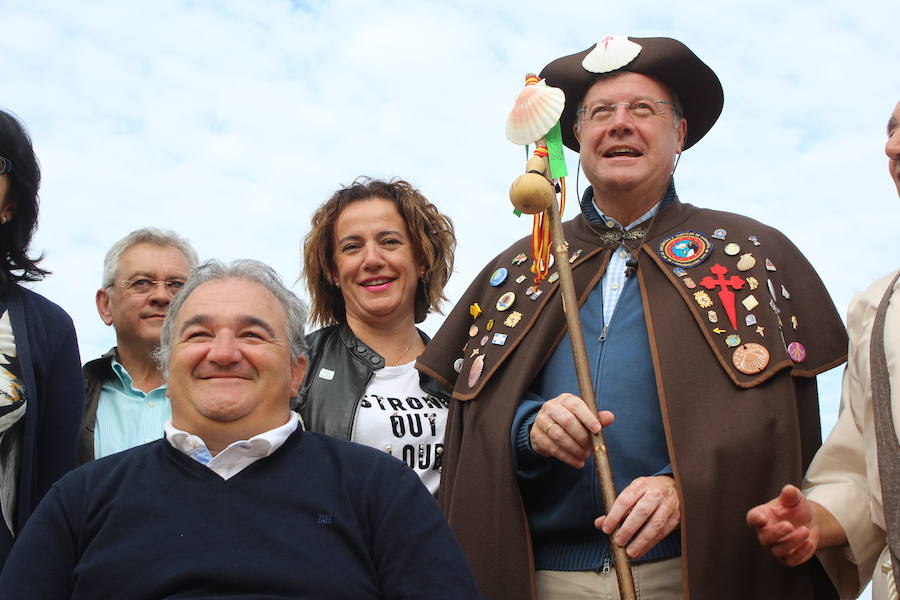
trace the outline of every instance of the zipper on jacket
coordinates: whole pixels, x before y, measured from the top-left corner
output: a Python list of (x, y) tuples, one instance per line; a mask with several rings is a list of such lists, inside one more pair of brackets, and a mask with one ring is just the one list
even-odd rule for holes
[[(605, 342), (608, 337), (612, 321), (617, 318), (619, 311), (614, 309), (608, 323), (604, 323), (598, 339), (600, 345), (596, 363), (596, 373), (592, 377), (595, 393), (598, 397), (604, 371)], [(607, 510), (604, 504), (601, 487), (597, 477), (593, 475), (591, 479), (591, 493), (597, 514), (606, 514)], [(609, 574), (612, 562), (612, 541), (606, 535), (607, 546), (604, 552), (603, 565), (600, 571), (604, 574)], [(596, 405), (598, 398), (594, 398), (595, 408), (599, 410), (603, 408)], [(615, 489), (616, 497), (621, 490)], [(630, 284), (630, 279), (625, 282), (626, 286)], [(622, 294), (626, 293), (623, 286)]]
[[(604, 324), (598, 337), (599, 347), (599, 351), (597, 356), (595, 372), (591, 376), (593, 385), (595, 392), (595, 396), (593, 404), (597, 408), (597, 396), (599, 388), (603, 364), (603, 358), (605, 350), (605, 342), (607, 338), (609, 328), (609, 324)], [(591, 475), (589, 487), (593, 505), (595, 510), (595, 514), (606, 514), (601, 487), (598, 478)], [(610, 549), (608, 540), (602, 570), (603, 573), (608, 573), (610, 560), (608, 556)], [(589, 456), (589, 460), (593, 461), (593, 456)]]

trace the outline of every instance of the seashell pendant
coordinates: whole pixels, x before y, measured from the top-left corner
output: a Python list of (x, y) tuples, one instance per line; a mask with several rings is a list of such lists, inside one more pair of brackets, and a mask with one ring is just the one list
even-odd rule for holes
[(549, 86), (542, 79), (533, 84), (528, 85), (518, 94), (513, 108), (506, 122), (506, 136), (512, 142), (519, 145), (525, 145), (530, 144), (544, 137), (557, 122), (563, 110), (565, 102), (565, 94), (561, 89)]

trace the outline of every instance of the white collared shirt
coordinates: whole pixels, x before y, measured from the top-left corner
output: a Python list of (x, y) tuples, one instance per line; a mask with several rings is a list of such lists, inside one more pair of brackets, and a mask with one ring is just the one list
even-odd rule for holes
[[(625, 274), (628, 260), (633, 256), (624, 245), (620, 245), (613, 254), (606, 271), (601, 279), (603, 298), (603, 314), (605, 326), (609, 324), (615, 308), (626, 282)], [(661, 202), (658, 203), (640, 217), (626, 226), (622, 226), (618, 221), (605, 215), (593, 200), (594, 207), (606, 225), (610, 229), (618, 228), (623, 231), (629, 231), (638, 225), (654, 217), (660, 208)]]
[(205, 465), (226, 480), (232, 477), (256, 461), (270, 455), (281, 446), (299, 425), (299, 415), (292, 411), (289, 420), (283, 425), (252, 437), (248, 440), (238, 440), (230, 444), (213, 458), (204, 441), (199, 437), (174, 427), (170, 419), (164, 424), (165, 438), (176, 449)]

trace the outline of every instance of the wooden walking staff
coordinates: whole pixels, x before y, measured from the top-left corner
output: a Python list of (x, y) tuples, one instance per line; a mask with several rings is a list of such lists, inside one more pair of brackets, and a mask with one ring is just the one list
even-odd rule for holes
[[(526, 162), (526, 173), (515, 180), (510, 189), (510, 198), (518, 212), (535, 215), (533, 238), (535, 285), (538, 286), (549, 270), (549, 251), (552, 244), (558, 272), (564, 312), (569, 333), (581, 398), (592, 411), (596, 411), (595, 397), (580, 319), (579, 309), (569, 259), (568, 246), (562, 229), (561, 216), (565, 200), (565, 166), (558, 120), (563, 108), (565, 99), (562, 90), (547, 86), (532, 73), (526, 76), (526, 88), (520, 94), (507, 123), (507, 138), (520, 145), (536, 144), (534, 155)], [(606, 512), (610, 512), (615, 501), (616, 491), (604, 437), (602, 430), (592, 436), (592, 452)], [(614, 533), (609, 536), (614, 558), (621, 600), (637, 600), (630, 563), (624, 547), (615, 544)], [(556, 188), (550, 179), (559, 179), (561, 194), (560, 207), (556, 201)]]

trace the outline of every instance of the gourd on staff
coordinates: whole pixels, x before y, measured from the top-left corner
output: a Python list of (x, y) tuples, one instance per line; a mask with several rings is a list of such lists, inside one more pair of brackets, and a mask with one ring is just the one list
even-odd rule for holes
[[(558, 268), (561, 296), (571, 343), (581, 398), (591, 410), (597, 410), (593, 403), (595, 397), (570, 266), (568, 248), (562, 228), (561, 215), (565, 207), (565, 181), (566, 171), (559, 120), (565, 104), (565, 95), (562, 90), (550, 86), (533, 74), (527, 74), (524, 88), (518, 96), (506, 124), (506, 136), (512, 143), (525, 146), (527, 156), (529, 145), (535, 144), (533, 154), (526, 160), (525, 173), (514, 179), (509, 192), (510, 199), (518, 214), (533, 214), (532, 243), (532, 268), (535, 289), (539, 289), (541, 281), (547, 278), (551, 262), (551, 248)], [(596, 472), (607, 514), (612, 508), (617, 496), (612, 471), (602, 431), (592, 434), (592, 450)], [(613, 532), (609, 537), (616, 565), (616, 574), (622, 600), (636, 600), (636, 593), (629, 559), (624, 547), (616, 544)], [(559, 192), (559, 201), (557, 205), (557, 188)]]

